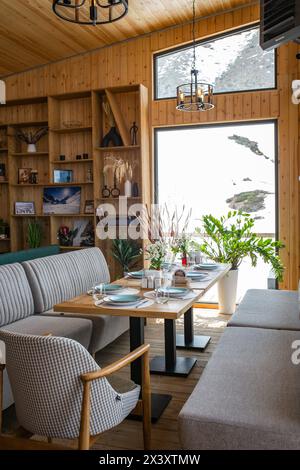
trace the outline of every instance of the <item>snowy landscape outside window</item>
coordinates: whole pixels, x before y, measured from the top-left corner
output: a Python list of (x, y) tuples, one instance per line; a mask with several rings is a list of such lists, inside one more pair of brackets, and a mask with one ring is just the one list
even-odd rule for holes
[[(196, 50), (197, 66), (201, 80), (214, 84), (214, 93), (223, 93), (275, 88), (275, 50), (263, 51), (259, 45), (259, 29), (256, 27), (240, 31), (205, 42), (198, 43)], [(155, 55), (155, 99), (161, 99), (172, 98), (176, 96), (176, 87), (181, 83), (189, 82), (193, 51), (191, 46), (186, 48)]]
[[(191, 232), (200, 225), (202, 216), (209, 213), (219, 217), (231, 210), (241, 210), (251, 214), (255, 221), (255, 230), (260, 236), (276, 239), (276, 125), (273, 121), (255, 123), (191, 126), (176, 128), (158, 129), (155, 134), (156, 146), (156, 198), (158, 203), (180, 208), (183, 204), (192, 209)], [(239, 283), (239, 295), (243, 295), (248, 288), (267, 288), (267, 281), (271, 267), (259, 260), (257, 268), (252, 268), (249, 260), (245, 260), (240, 268)], [(210, 295), (215, 295), (211, 290)]]

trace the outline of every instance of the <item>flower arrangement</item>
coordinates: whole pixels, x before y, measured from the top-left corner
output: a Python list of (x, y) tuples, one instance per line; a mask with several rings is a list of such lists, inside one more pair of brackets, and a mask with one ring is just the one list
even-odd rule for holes
[(172, 244), (171, 249), (176, 257), (179, 253), (181, 256), (183, 266), (187, 264), (187, 256), (188, 256), (190, 252), (192, 247), (192, 243), (191, 236), (185, 232), (183, 232), (179, 237), (174, 239), (173, 246)]
[(145, 250), (145, 259), (150, 261), (150, 265), (149, 269), (152, 270), (158, 270), (162, 269), (168, 251), (167, 246), (163, 241), (159, 240), (157, 240), (157, 241), (148, 245)]
[(177, 240), (182, 240), (183, 236), (182, 234), (186, 234), (189, 224), (191, 216), (191, 210), (187, 210), (184, 205), (181, 211), (178, 211), (177, 207), (172, 211), (169, 210), (167, 204), (160, 206), (154, 206), (152, 211), (150, 214), (147, 207), (137, 218), (140, 224), (144, 237), (148, 239), (150, 243), (145, 250), (145, 257), (150, 263), (150, 269), (160, 269), (167, 260), (168, 257), (168, 264), (172, 264), (172, 260), (174, 261), (176, 254), (176, 249), (174, 249), (178, 244)]

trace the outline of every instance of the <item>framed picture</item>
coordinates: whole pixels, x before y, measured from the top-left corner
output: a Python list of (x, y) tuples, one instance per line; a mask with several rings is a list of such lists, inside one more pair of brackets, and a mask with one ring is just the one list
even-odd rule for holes
[(18, 215), (35, 215), (35, 206), (34, 202), (15, 202), (15, 214)]
[(54, 176), (53, 174), (54, 179), (54, 183), (69, 183), (73, 182), (73, 170), (54, 170)]
[(18, 171), (18, 184), (26, 184), (30, 183), (30, 177), (32, 169), (30, 168), (19, 168)]
[(86, 247), (90, 246), (94, 246), (95, 241), (93, 224), (90, 220), (82, 219), (75, 219), (73, 228), (75, 235), (73, 241), (73, 246), (86, 246)]
[(81, 187), (75, 186), (69, 186), (65, 187), (63, 186), (61, 187), (45, 187), (43, 193), (43, 214), (56, 214), (60, 215), (69, 214), (80, 214), (81, 194)]
[(85, 201), (84, 212), (86, 214), (94, 214), (94, 200), (87, 200)]

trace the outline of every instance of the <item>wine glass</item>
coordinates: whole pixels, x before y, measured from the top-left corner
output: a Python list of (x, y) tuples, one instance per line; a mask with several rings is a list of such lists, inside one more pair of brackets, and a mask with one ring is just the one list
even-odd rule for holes
[(158, 304), (164, 304), (168, 302), (169, 300), (169, 293), (168, 288), (159, 288), (155, 290), (155, 302)]
[(105, 283), (98, 283), (93, 285), (92, 290), (93, 300), (97, 301), (103, 299), (103, 298), (105, 295)]

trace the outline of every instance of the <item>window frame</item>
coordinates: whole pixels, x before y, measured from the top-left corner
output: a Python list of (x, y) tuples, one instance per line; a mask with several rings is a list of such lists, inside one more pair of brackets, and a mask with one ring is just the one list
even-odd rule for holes
[(159, 132), (163, 132), (175, 130), (212, 128), (241, 126), (252, 125), (274, 124), (274, 170), (275, 192), (275, 240), (279, 240), (279, 189), (279, 149), (278, 126), (279, 126), (278, 119), (265, 119), (261, 120), (253, 120), (229, 122), (200, 124), (188, 125), (183, 125), (158, 127), (154, 128), (154, 162), (153, 160), (154, 168), (154, 191), (153, 198), (155, 204), (159, 204), (158, 177), (158, 140), (157, 136)]
[[(158, 101), (176, 99), (176, 94), (173, 96), (158, 98), (158, 83), (157, 79), (158, 75), (157, 66), (157, 58), (174, 53), (182, 50), (189, 49), (193, 46), (192, 42), (187, 43), (170, 49), (165, 50), (161, 52), (157, 52), (153, 54), (153, 96), (154, 101)], [(205, 44), (228, 36), (232, 36), (241, 32), (247, 31), (253, 29), (259, 28), (260, 23), (253, 23), (255, 24), (240, 27), (230, 31), (224, 32), (210, 36), (207, 38), (196, 41), (196, 47), (200, 44)], [(214, 91), (214, 96), (230, 94), (255, 92), (262, 91), (266, 91), (275, 90), (278, 88), (277, 77), (277, 62), (278, 58), (277, 53), (277, 49), (274, 49), (274, 87), (263, 88), (231, 91), (232, 92), (223, 92), (215, 93)]]

